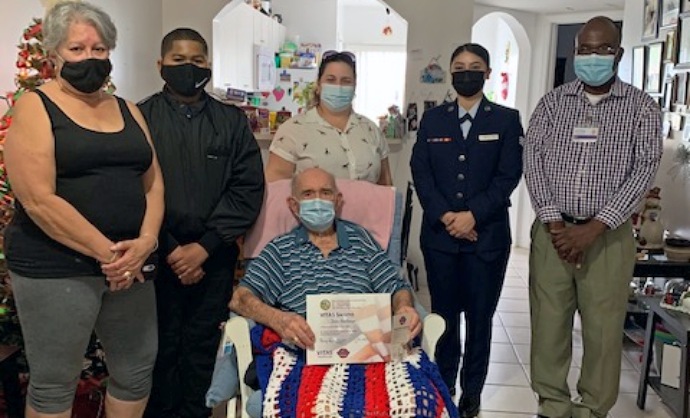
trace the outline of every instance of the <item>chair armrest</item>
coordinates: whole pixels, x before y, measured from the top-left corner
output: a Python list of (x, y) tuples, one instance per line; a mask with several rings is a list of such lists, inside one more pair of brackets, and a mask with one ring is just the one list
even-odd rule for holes
[(422, 342), (422, 348), (427, 354), (429, 358), (432, 362), (435, 362), (435, 351), (438, 341), (445, 331), (446, 329), (446, 324), (444, 319), (439, 315), (434, 313), (430, 313), (423, 319)]
[[(236, 316), (227, 321), (225, 327), (225, 338), (233, 343), (236, 351), (240, 388), (240, 396), (242, 403), (242, 409), (241, 418), (250, 418), (246, 412), (244, 405), (253, 391), (250, 387), (245, 384), (244, 379), (247, 370), (253, 359), (250, 335), (250, 328), (248, 320), (240, 316)], [(228, 418), (234, 417), (234, 409), (232, 412), (228, 407)]]

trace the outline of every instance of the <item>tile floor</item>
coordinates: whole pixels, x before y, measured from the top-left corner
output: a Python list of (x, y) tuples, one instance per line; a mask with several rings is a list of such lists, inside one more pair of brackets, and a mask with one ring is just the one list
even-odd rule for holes
[[(529, 356), (530, 332), (528, 294), (528, 251), (524, 249), (513, 249), (502, 294), (494, 321), (492, 352), (487, 382), (482, 397), (482, 411), (479, 418), (533, 418), (537, 410), (536, 398), (529, 385)], [(631, 344), (626, 344), (622, 364), (620, 391), (618, 401), (609, 414), (610, 418), (671, 418), (671, 413), (650, 388), (645, 411), (639, 410), (636, 405), (636, 400), (642, 349)], [(574, 335), (573, 363), (569, 378), (570, 386), (574, 390), (578, 376), (582, 353), (580, 327), (576, 320)], [(425, 280), (420, 277), (420, 289), (418, 295), (422, 304), (429, 308), (429, 295)]]

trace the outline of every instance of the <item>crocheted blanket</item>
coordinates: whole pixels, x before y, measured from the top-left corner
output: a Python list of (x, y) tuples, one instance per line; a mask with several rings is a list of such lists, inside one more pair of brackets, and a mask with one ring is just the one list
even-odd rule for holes
[(306, 365), (304, 351), (282, 343), (279, 335), (266, 327), (257, 324), (251, 331), (258, 378), (263, 397), (263, 417), (317, 417), (321, 418), (350, 417), (415, 417), (425, 418), (458, 417), (458, 412), (436, 366), (420, 348), (416, 348), (402, 361), (368, 364)]

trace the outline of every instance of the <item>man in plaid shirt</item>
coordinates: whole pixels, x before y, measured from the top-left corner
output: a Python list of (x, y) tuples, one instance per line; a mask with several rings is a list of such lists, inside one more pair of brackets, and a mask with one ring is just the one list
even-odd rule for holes
[[(635, 245), (629, 218), (654, 179), (662, 153), (661, 118), (659, 107), (651, 97), (616, 77), (617, 66), (623, 54), (619, 28), (607, 17), (597, 17), (588, 21), (577, 36), (574, 64), (577, 79), (546, 94), (540, 101), (531, 118), (524, 145), (524, 170), (528, 189), (538, 218), (532, 226), (530, 263), (531, 349), (531, 385), (539, 397), (539, 417), (560, 418), (605, 417), (618, 398), (623, 326), (627, 303), (627, 291), (635, 264)], [(573, 317), (576, 309), (581, 315), (584, 356), (577, 388), (579, 396), (572, 401), (567, 379), (571, 362)]]

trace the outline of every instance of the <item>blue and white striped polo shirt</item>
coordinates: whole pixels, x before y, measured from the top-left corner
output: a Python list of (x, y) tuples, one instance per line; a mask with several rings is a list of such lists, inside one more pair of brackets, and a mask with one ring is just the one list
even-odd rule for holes
[(309, 240), (307, 229), (301, 225), (290, 232), (272, 240), (250, 264), (240, 285), (246, 287), (267, 304), (284, 310), (306, 315), (306, 295), (311, 294), (346, 293), (393, 293), (409, 287), (401, 277), (398, 270), (369, 233), (363, 228), (355, 224), (341, 220), (336, 220), (336, 231), (338, 246), (326, 259), (317, 247)]

